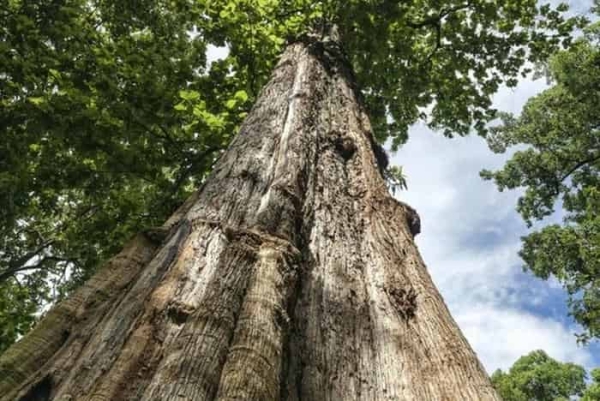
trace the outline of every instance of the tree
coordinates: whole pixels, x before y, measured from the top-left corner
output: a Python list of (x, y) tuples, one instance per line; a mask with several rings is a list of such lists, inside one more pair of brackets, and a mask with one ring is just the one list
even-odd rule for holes
[(206, 65), (207, 35), (188, 35), (193, 26), (204, 31), (199, 8), (187, 2), (141, 1), (34, 0), (11, 1), (0, 4), (0, 118), (3, 127), (0, 149), (0, 292), (0, 352), (29, 329), (40, 306), (56, 301), (93, 274), (95, 268), (119, 250), (126, 239), (141, 230), (161, 224), (205, 178), (222, 148), (226, 146), (250, 104), (239, 77), (227, 77), (228, 65), (223, 62)]
[(600, 399), (600, 369), (596, 368), (591, 371), (592, 382), (587, 388), (584, 392), (583, 396), (581, 400), (584, 401), (595, 401)]
[(482, 171), (483, 178), (493, 179), (500, 189), (525, 188), (525, 193), (519, 199), (517, 209), (530, 227), (534, 220), (540, 220), (554, 213), (557, 203), (565, 213), (564, 224), (551, 224), (524, 237), (520, 255), (525, 263), (525, 268), (540, 278), (547, 279), (552, 276), (562, 283), (568, 294), (571, 314), (585, 331), (578, 336), (583, 342), (600, 335), (600, 218), (600, 115), (597, 108), (600, 103), (600, 41), (600, 25), (596, 24), (587, 29), (584, 36), (569, 49), (556, 54), (549, 63), (548, 70), (554, 86), (528, 101), (519, 117), (504, 115), (502, 124), (494, 129), (488, 140), (493, 151), (502, 153), (512, 146), (525, 145), (524, 149), (516, 152), (500, 171)]
[[(585, 369), (575, 364), (558, 362), (547, 355), (544, 351), (538, 350), (530, 353), (518, 359), (506, 374), (498, 369), (491, 377), (493, 384), (504, 401), (567, 401), (577, 396), (582, 396), (586, 387), (585, 379), (586, 375)], [(592, 392), (594, 384), (585, 393), (589, 400), (594, 400)]]
[[(430, 399), (498, 400), (487, 376), (453, 320), (429, 277), (412, 239), (420, 230), (416, 211), (390, 197), (381, 174), (387, 162), (376, 142), (367, 113), (374, 117), (375, 137), (400, 143), (406, 139), (406, 126), (419, 117), (419, 109), (434, 102), (430, 124), (464, 135), (472, 125), (483, 131), (490, 97), (501, 82), (523, 73), (526, 60), (540, 60), (567, 38), (579, 19), (564, 20), (559, 12), (529, 4), (472, 2), (433, 6), (428, 2), (401, 5), (394, 2), (339, 2), (232, 1), (215, 4), (199, 2), (201, 30), (217, 44), (227, 42), (231, 53), (226, 61), (251, 96), (260, 93), (239, 132), (199, 190), (162, 227), (137, 235), (108, 264), (52, 311), (26, 336), (0, 357), (0, 392), (4, 400), (64, 399)], [(206, 117), (206, 103), (200, 90), (184, 91), (174, 109), (195, 113), (220, 126), (216, 110)], [(274, 69), (275, 58), (287, 38), (289, 44)], [(395, 122), (386, 122), (387, 111)]]

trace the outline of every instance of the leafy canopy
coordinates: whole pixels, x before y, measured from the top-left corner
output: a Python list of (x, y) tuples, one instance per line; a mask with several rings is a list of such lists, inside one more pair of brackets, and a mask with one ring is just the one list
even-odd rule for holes
[[(518, 359), (506, 373), (498, 369), (491, 377), (494, 386), (504, 401), (569, 401), (572, 397), (585, 395), (582, 400), (596, 400), (599, 398), (591, 398), (596, 391), (597, 383), (593, 384), (586, 391), (586, 373), (583, 367), (570, 363), (563, 363), (550, 358), (544, 351), (538, 350), (530, 353)], [(599, 370), (595, 370), (593, 374), (594, 378), (598, 377)]]
[(190, 34), (196, 23), (202, 22), (199, 8), (186, 2), (140, 1), (28, 0), (4, 2), (0, 9), (0, 118), (2, 129), (0, 144), (0, 288), (3, 299), (0, 303), (0, 350), (31, 326), (32, 303), (38, 305), (51, 302), (90, 275), (98, 264), (117, 251), (129, 236), (146, 227), (160, 224), (205, 177), (219, 152), (230, 140), (249, 105), (243, 80), (229, 75), (228, 66), (216, 62), (209, 71), (206, 60), (207, 41), (203, 36)]
[[(565, 5), (537, 7), (535, 0), (464, 1), (318, 0), (5, 0), (0, 6), (0, 120), (3, 128), (0, 149), (0, 288), (2, 298), (0, 350), (31, 326), (34, 308), (57, 299), (90, 275), (99, 264), (122, 246), (124, 240), (135, 232), (161, 223), (190, 192), (202, 183), (222, 149), (227, 146), (266, 80), (285, 44), (309, 32), (317, 35), (336, 23), (380, 142), (390, 139), (396, 148), (407, 139), (407, 127), (421, 117), (433, 127), (445, 129), (445, 134), (466, 134), (474, 127), (483, 134), (486, 121), (494, 116), (489, 97), (504, 83), (514, 86), (518, 77), (528, 72), (527, 63), (542, 61), (558, 47), (569, 44), (572, 30), (585, 22), (580, 18), (564, 18)], [(209, 63), (206, 50), (211, 46), (228, 47), (228, 57)], [(402, 187), (400, 171), (389, 172)]]
[(500, 171), (483, 171), (482, 176), (487, 179), (493, 179), (500, 190), (523, 187), (525, 191), (518, 201), (517, 209), (529, 225), (552, 214), (558, 204), (564, 213), (563, 224), (551, 224), (524, 237), (520, 254), (525, 263), (525, 268), (544, 280), (552, 276), (561, 282), (568, 293), (570, 310), (575, 320), (583, 326), (584, 332), (578, 337), (583, 341), (600, 336), (600, 100), (600, 24), (589, 27), (584, 37), (576, 41), (569, 50), (557, 53), (549, 62), (549, 73), (554, 86), (528, 101), (520, 116), (502, 115), (502, 124), (494, 129), (488, 139), (492, 150), (502, 153), (512, 146), (518, 145), (525, 148), (516, 152)]

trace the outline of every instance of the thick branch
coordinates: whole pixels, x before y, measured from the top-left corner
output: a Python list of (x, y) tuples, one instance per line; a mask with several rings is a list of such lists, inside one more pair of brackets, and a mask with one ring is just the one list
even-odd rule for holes
[(418, 22), (408, 21), (407, 24), (409, 27), (417, 29), (427, 26), (436, 27), (440, 25), (443, 18), (444, 18), (452, 13), (466, 9), (472, 6), (471, 2), (467, 2), (466, 4), (459, 5), (445, 9), (443, 9), (436, 15), (434, 15)]
[(53, 244), (55, 240), (48, 240), (41, 244), (38, 248), (33, 251), (29, 252), (17, 259), (13, 261), (9, 262), (9, 270), (23, 265), (33, 258), (38, 255), (44, 250)]
[[(596, 154), (592, 156), (575, 164), (560, 177), (552, 175), (554, 176), (550, 178), (551, 183), (547, 185), (551, 187), (549, 195), (553, 198), (558, 197), (561, 192), (561, 186), (563, 182), (579, 169), (587, 165), (595, 162), (600, 160), (600, 154)], [(536, 210), (543, 206), (544, 201), (541, 198), (533, 203), (533, 209)]]
[(0, 273), (0, 284), (12, 277), (19, 273), (27, 271), (39, 269), (43, 268), (46, 263), (50, 261), (67, 262), (73, 262), (72, 260), (65, 258), (58, 257), (54, 256), (46, 256), (41, 259), (38, 263), (31, 265), (22, 265), (18, 266), (10, 267), (6, 270)]
[(417, 22), (409, 21), (407, 23), (408, 26), (415, 29), (419, 29), (425, 27), (430, 27), (435, 30), (436, 40), (434, 47), (431, 51), (427, 56), (426, 60), (429, 62), (437, 51), (442, 47), (442, 21), (444, 18), (452, 13), (469, 8), (472, 4), (468, 1), (466, 4), (460, 5), (453, 7), (441, 10), (438, 14)]
[(562, 176), (559, 181), (561, 183), (569, 177), (575, 172), (579, 169), (584, 166), (600, 160), (600, 154), (598, 154), (591, 156), (591, 157), (577, 163)]

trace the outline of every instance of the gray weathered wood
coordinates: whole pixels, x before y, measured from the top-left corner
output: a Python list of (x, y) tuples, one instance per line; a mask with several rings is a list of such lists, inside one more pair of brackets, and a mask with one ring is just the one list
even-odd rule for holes
[(416, 212), (389, 196), (374, 157), (371, 127), (334, 42), (307, 41), (290, 45), (233, 142), (204, 186), (164, 227), (165, 239), (158, 247), (141, 235), (69, 300), (55, 308), (37, 328), (0, 358), (0, 399), (4, 401), (25, 400), (289, 400), (372, 400), (499, 400), (484, 370), (449, 313), (414, 244)]

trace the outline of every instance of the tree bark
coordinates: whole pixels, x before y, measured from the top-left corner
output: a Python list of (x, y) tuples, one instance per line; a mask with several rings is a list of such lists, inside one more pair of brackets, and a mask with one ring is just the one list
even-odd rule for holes
[(413, 241), (418, 216), (410, 207), (390, 197), (378, 168), (370, 124), (336, 42), (307, 40), (289, 45), (238, 134), (201, 190), (161, 228), (165, 238), (140, 234), (72, 298), (56, 306), (34, 330), (0, 357), (0, 399), (4, 401), (53, 400), (333, 400), (499, 400), (484, 370), (458, 328), (431, 279)]

